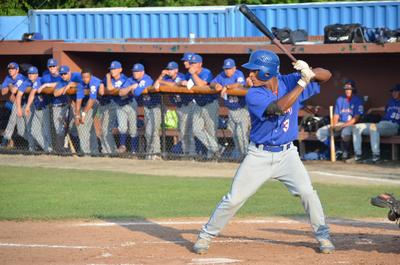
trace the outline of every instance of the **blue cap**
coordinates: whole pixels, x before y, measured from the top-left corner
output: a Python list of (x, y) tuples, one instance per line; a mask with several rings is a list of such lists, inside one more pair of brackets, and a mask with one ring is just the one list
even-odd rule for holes
[(37, 67), (33, 66), (29, 67), (29, 68), (27, 73), (30, 74), (38, 74), (38, 70)]
[(356, 85), (354, 80), (346, 80), (344, 83), (343, 89), (348, 90), (352, 90), (356, 88)]
[(400, 84), (397, 84), (390, 90), (391, 92), (396, 91), (396, 92), (400, 91)]
[(189, 52), (185, 53), (184, 52), (183, 58), (182, 56), (181, 61), (190, 61), (191, 57), (192, 57), (193, 53)]
[(235, 61), (233, 59), (229, 58), (224, 60), (223, 69), (230, 69), (236, 66), (235, 63)]
[(118, 61), (112, 61), (110, 65), (109, 70), (122, 68), (122, 66), (120, 62)]
[(189, 61), (189, 63), (202, 63), (202, 61), (203, 61), (201, 56), (197, 54), (193, 54)]
[(47, 63), (47, 67), (56, 66), (58, 65), (57, 59), (56, 61), (54, 58), (49, 58), (51, 59), (48, 59)]
[(179, 68), (178, 64), (174, 61), (170, 61), (172, 62), (169, 62), (166, 68), (166, 69), (170, 70), (174, 70)]
[(59, 70), (59, 74), (64, 74), (69, 72), (70, 70), (70, 68), (68, 66), (64, 65), (62, 66), (61, 66)]
[(19, 69), (19, 65), (15, 62), (10, 62), (7, 67), (7, 69), (13, 68), (18, 69)]
[(132, 69), (133, 72), (140, 72), (145, 70), (144, 66), (142, 64), (138, 63), (134, 65)]

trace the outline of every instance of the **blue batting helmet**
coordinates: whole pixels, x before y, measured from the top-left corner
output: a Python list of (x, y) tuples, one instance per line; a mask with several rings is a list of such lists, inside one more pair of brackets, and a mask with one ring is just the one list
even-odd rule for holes
[(245, 68), (253, 71), (258, 70), (257, 78), (262, 81), (266, 81), (279, 74), (279, 69), (280, 61), (278, 56), (274, 52), (267, 50), (258, 50), (251, 53), (248, 63), (241, 65)]

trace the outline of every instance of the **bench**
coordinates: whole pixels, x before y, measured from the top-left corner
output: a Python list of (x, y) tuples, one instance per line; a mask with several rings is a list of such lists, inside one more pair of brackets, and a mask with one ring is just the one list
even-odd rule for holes
[[(392, 160), (398, 160), (399, 156), (399, 148), (398, 148), (400, 144), (400, 135), (394, 135), (396, 136), (382, 137), (380, 138), (380, 142), (384, 144), (387, 144), (391, 145), (392, 156)], [(300, 155), (304, 155), (305, 153), (305, 145), (304, 141), (318, 141), (317, 137), (315, 132), (308, 132), (300, 131), (299, 134), (298, 138), (299, 142)], [(368, 136), (363, 136), (363, 141), (366, 142), (370, 142), (370, 137)]]

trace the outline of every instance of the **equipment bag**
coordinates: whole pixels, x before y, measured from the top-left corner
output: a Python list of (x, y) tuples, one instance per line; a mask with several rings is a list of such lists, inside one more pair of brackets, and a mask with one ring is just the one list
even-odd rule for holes
[(361, 43), (365, 42), (363, 29), (360, 24), (331, 24), (333, 25), (329, 25), (325, 26), (324, 31), (324, 43)]

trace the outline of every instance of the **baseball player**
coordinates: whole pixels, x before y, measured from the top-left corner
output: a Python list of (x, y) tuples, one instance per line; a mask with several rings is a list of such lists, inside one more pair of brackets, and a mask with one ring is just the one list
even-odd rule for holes
[(100, 104), (98, 110), (100, 114), (100, 118), (102, 126), (102, 134), (100, 139), (102, 147), (102, 153), (109, 154), (115, 154), (117, 149), (113, 135), (112, 130), (117, 122), (117, 112), (118, 104), (120, 100), (120, 96), (112, 96), (107, 93), (112, 93), (118, 90), (126, 82), (127, 78), (122, 72), (122, 64), (118, 61), (112, 61), (109, 68), (109, 72), (103, 80), (105, 87), (104, 92), (103, 89), (99, 89), (100, 95), (101, 95), (98, 99)]
[[(178, 117), (179, 134), (179, 138), (182, 143), (182, 150), (185, 155), (190, 155), (190, 150), (191, 145), (190, 138), (191, 138), (188, 132), (188, 119), (191, 112), (188, 105), (192, 103), (193, 96), (186, 94), (175, 94), (170, 96), (170, 102), (176, 106), (176, 110)], [(158, 78), (155, 82), (154, 87), (158, 87), (159, 85), (172, 86), (178, 85), (185, 79), (185, 75), (179, 72), (179, 67), (177, 63), (171, 60), (167, 65)]]
[(381, 162), (380, 153), (380, 136), (390, 136), (397, 135), (399, 131), (400, 119), (400, 84), (397, 84), (390, 90), (392, 94), (390, 99), (387, 104), (386, 107), (372, 108), (368, 110), (367, 115), (374, 111), (384, 111), (385, 113), (383, 119), (378, 123), (359, 123), (354, 125), (353, 132), (353, 143), (355, 154), (355, 161), (357, 162), (362, 160), (362, 135), (370, 135), (370, 141), (372, 152), (372, 157), (371, 161), (374, 163)]
[[(195, 105), (193, 107), (193, 135), (201, 141), (207, 149), (207, 158), (211, 158), (218, 155), (219, 149), (216, 134), (218, 123), (218, 111), (219, 107), (218, 102), (218, 95), (214, 94), (210, 95), (198, 95), (194, 96)], [(180, 82), (184, 85), (190, 87), (190, 83), (197, 86), (205, 86), (209, 85), (213, 78), (213, 76), (210, 70), (202, 66), (203, 60), (201, 56), (197, 54), (193, 54), (189, 61), (190, 65), (186, 79), (186, 82)]]
[(25, 109), (29, 95), (26, 92), (27, 88), (32, 86), (32, 82), (38, 78), (38, 71), (36, 67), (30, 67), (28, 70), (28, 79), (26, 79), (18, 89), (16, 96), (15, 104), (17, 108), (17, 128), (18, 134), (24, 137), (28, 142), (29, 151), (35, 151), (35, 147), (34, 140), (31, 133), (31, 127), (32, 117), (23, 115), (23, 109)]
[(161, 98), (160, 94), (156, 93), (142, 94), (145, 89), (153, 84), (153, 80), (150, 76), (145, 73), (145, 69), (143, 65), (137, 62), (132, 69), (132, 76), (130, 80), (131, 84), (127, 89), (125, 89), (127, 93), (133, 93), (138, 101), (142, 102), (144, 109), (145, 128), (146, 150), (147, 155), (145, 159), (152, 160), (156, 160), (161, 158), (156, 154), (160, 154), (161, 150), (160, 145), (160, 139), (159, 132), (161, 124)]
[(42, 86), (41, 79), (38, 75), (38, 71), (36, 67), (33, 66), (28, 69), (28, 74), (29, 82), (23, 82), (23, 87), (26, 83), (26, 87), (31, 87), (28, 100), (25, 107), (24, 115), (27, 117), (31, 117), (31, 133), (34, 139), (39, 145), (43, 151), (48, 153), (53, 151), (51, 143), (50, 110), (51, 97), (48, 95), (43, 95), (38, 93), (38, 89)]
[(76, 107), (75, 114), (75, 123), (77, 127), (78, 134), (80, 142), (80, 148), (82, 153), (87, 154), (98, 154), (98, 143), (93, 122), (95, 116), (97, 111), (97, 97), (98, 91), (100, 86), (104, 86), (101, 80), (95, 76), (93, 76), (90, 69), (83, 69), (81, 72), (81, 76), (82, 80), (80, 84), (77, 85), (76, 101), (75, 106)]
[(271, 51), (265, 50), (258, 50), (251, 53), (249, 60), (243, 67), (249, 69), (253, 85), (246, 96), (246, 100), (251, 120), (250, 143), (247, 155), (237, 171), (228, 194), (223, 197), (208, 221), (202, 228), (193, 249), (197, 253), (202, 254), (207, 252), (212, 239), (217, 236), (228, 222), (247, 200), (251, 196), (269, 179), (274, 178), (284, 183), (292, 194), (300, 197), (305, 210), (310, 218), (312, 228), (322, 253), (332, 253), (334, 248), (329, 235), (329, 229), (325, 222), (323, 210), (318, 196), (312, 185), (308, 174), (300, 159), (297, 149), (293, 144), (298, 135), (298, 119), (299, 103), (317, 92), (307, 86), (311, 81), (324, 82), (330, 79), (331, 75), (329, 71), (321, 68), (315, 68), (311, 70), (306, 62), (299, 60), (294, 65), (295, 69), (301, 71), (286, 75), (279, 75), (279, 57)]
[(70, 113), (75, 111), (74, 107), (74, 102), (72, 102), (70, 97), (66, 94), (69, 89), (73, 86), (79, 86), (81, 82), (81, 74), (78, 72), (71, 72), (69, 67), (65, 65), (60, 66), (59, 73), (61, 80), (57, 82), (53, 95), (54, 96), (53, 105), (53, 119), (55, 130), (56, 135), (55, 140), (55, 150), (62, 153), (65, 152), (64, 145), (66, 133), (66, 123), (69, 129), (71, 126), (71, 121), (73, 120)]
[[(12, 111), (11, 112), (6, 129), (5, 129), (2, 140), (1, 147), (6, 147), (11, 139), (14, 132), (15, 127), (18, 123), (16, 122), (23, 123), (23, 120), (17, 118), (17, 107), (15, 103), (15, 99), (17, 92), (19, 88), (23, 83), (25, 81), (26, 77), (19, 73), (19, 65), (14, 62), (10, 62), (7, 66), (8, 74), (4, 80), (2, 84), (1, 91), (1, 95), (4, 96), (10, 92), (9, 100), (13, 103)], [(23, 128), (21, 123), (19, 128)], [(24, 133), (20, 131), (22, 134), (23, 137)]]
[(223, 71), (212, 80), (210, 86), (221, 92), (221, 95), (224, 99), (224, 105), (229, 109), (228, 120), (228, 128), (232, 133), (236, 151), (239, 156), (235, 158), (242, 158), (246, 154), (248, 146), (248, 133), (250, 125), (250, 119), (248, 111), (246, 108), (245, 98), (236, 96), (228, 95), (226, 93), (229, 89), (242, 88), (245, 84), (245, 78), (242, 72), (236, 68), (236, 64), (234, 60), (229, 58), (224, 60)]
[[(335, 135), (341, 135), (341, 139), (342, 159), (345, 160), (349, 158), (350, 141), (352, 137), (353, 125), (359, 121), (361, 115), (363, 115), (363, 100), (355, 94), (356, 90), (355, 82), (353, 80), (349, 80), (345, 82), (343, 88), (345, 95), (339, 97), (336, 101), (334, 112), (333, 120), (334, 130)], [(329, 147), (330, 141), (329, 142), (330, 129), (330, 125), (326, 125), (318, 129), (316, 133), (317, 138), (327, 146)]]
[(134, 77), (129, 77), (121, 87), (119, 90), (119, 95), (121, 98), (119, 102), (119, 107), (117, 110), (118, 126), (120, 134), (120, 146), (118, 150), (119, 154), (120, 153), (126, 152), (127, 148), (126, 147), (127, 135), (128, 131), (131, 139), (131, 153), (135, 155), (138, 151), (139, 143), (139, 138), (137, 134), (137, 110), (138, 104), (136, 100), (132, 91), (138, 87), (138, 83), (134, 79)]

